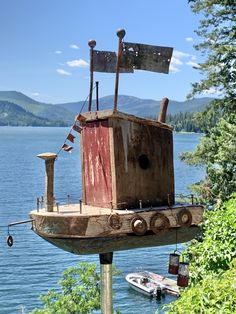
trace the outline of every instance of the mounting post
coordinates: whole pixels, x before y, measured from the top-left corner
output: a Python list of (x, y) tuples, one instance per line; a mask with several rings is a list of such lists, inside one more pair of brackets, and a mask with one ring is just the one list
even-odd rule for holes
[(104, 314), (111, 314), (113, 313), (112, 294), (112, 266), (113, 252), (109, 252), (111, 253), (103, 253), (99, 254), (100, 262), (100, 274), (101, 280), (100, 278), (101, 284), (101, 313)]
[(46, 170), (45, 177), (45, 205), (46, 211), (51, 212), (53, 211), (54, 201), (54, 164), (55, 160), (57, 157), (57, 155), (53, 153), (43, 153), (36, 156), (44, 160), (45, 160), (45, 166)]
[(122, 39), (123, 39), (125, 35), (125, 31), (124, 29), (120, 29), (117, 31), (117, 35), (119, 39), (118, 46), (117, 64), (116, 65), (116, 76), (115, 87), (114, 104), (114, 111), (117, 111), (118, 92), (119, 80), (119, 76), (120, 66), (122, 58)]

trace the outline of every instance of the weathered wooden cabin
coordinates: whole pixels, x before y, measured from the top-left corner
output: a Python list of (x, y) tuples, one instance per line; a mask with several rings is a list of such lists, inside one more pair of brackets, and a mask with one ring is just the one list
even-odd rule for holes
[(134, 116), (111, 110), (100, 111), (89, 112), (82, 115), (87, 119), (82, 123), (83, 129), (81, 133), (81, 138), (83, 185), (83, 202), (88, 205), (117, 209), (126, 209), (151, 206), (174, 205), (174, 180), (173, 157), (173, 146), (172, 129), (167, 125), (154, 120), (144, 119)]

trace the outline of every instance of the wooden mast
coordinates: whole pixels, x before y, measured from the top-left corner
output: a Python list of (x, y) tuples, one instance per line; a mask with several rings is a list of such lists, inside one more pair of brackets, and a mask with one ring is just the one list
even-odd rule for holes
[(114, 111), (117, 111), (118, 92), (119, 81), (119, 77), (120, 67), (122, 55), (122, 39), (123, 39), (125, 35), (125, 31), (124, 29), (120, 29), (117, 31), (117, 35), (119, 39), (118, 48), (117, 62), (116, 67), (116, 76), (115, 87), (114, 104)]
[(93, 50), (96, 45), (96, 41), (94, 40), (90, 40), (88, 43), (88, 44), (90, 48), (90, 91), (89, 96), (88, 111), (91, 111), (92, 105), (92, 100), (93, 84)]

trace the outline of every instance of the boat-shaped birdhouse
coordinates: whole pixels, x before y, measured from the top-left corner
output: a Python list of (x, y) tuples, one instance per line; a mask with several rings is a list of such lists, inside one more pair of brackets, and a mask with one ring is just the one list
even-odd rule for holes
[[(95, 50), (96, 42), (93, 40), (89, 42), (90, 50), (90, 69), (91, 77), (88, 110), (78, 115), (72, 128), (72, 132), (81, 132), (82, 180), (83, 190), (82, 201), (77, 204), (71, 204), (56, 206), (54, 198), (53, 186), (54, 176), (54, 165), (57, 155), (50, 153), (41, 154), (37, 157), (45, 160), (46, 170), (45, 206), (32, 211), (29, 216), (33, 221), (33, 230), (41, 237), (62, 249), (77, 254), (105, 253), (144, 247), (165, 245), (188, 241), (195, 237), (198, 231), (198, 226), (202, 222), (203, 208), (193, 202), (182, 204), (175, 204), (173, 153), (173, 135), (172, 128), (164, 122), (169, 99), (165, 98), (161, 101), (159, 116), (156, 120), (142, 118), (118, 111), (118, 86), (120, 73), (131, 73), (135, 70), (145, 70), (168, 74), (173, 49), (169, 47), (163, 47), (124, 42), (125, 30), (120, 30), (117, 34), (119, 39), (118, 52), (99, 51)], [(114, 101), (109, 110), (100, 110), (97, 98), (96, 109), (92, 109), (93, 71), (116, 73)], [(72, 148), (64, 143), (62, 149), (68, 151)]]

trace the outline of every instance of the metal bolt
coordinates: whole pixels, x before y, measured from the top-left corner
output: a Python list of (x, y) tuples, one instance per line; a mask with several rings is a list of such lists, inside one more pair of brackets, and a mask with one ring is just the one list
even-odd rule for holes
[(45, 197), (41, 196), (41, 202), (40, 200), (41, 206), (41, 210), (43, 208), (44, 198)]
[(191, 198), (192, 206), (194, 203), (194, 196), (195, 195), (191, 194)]
[(37, 212), (39, 212), (39, 207), (40, 201), (39, 197), (37, 197)]
[(80, 206), (80, 214), (82, 214), (82, 200), (80, 198), (79, 202)]

